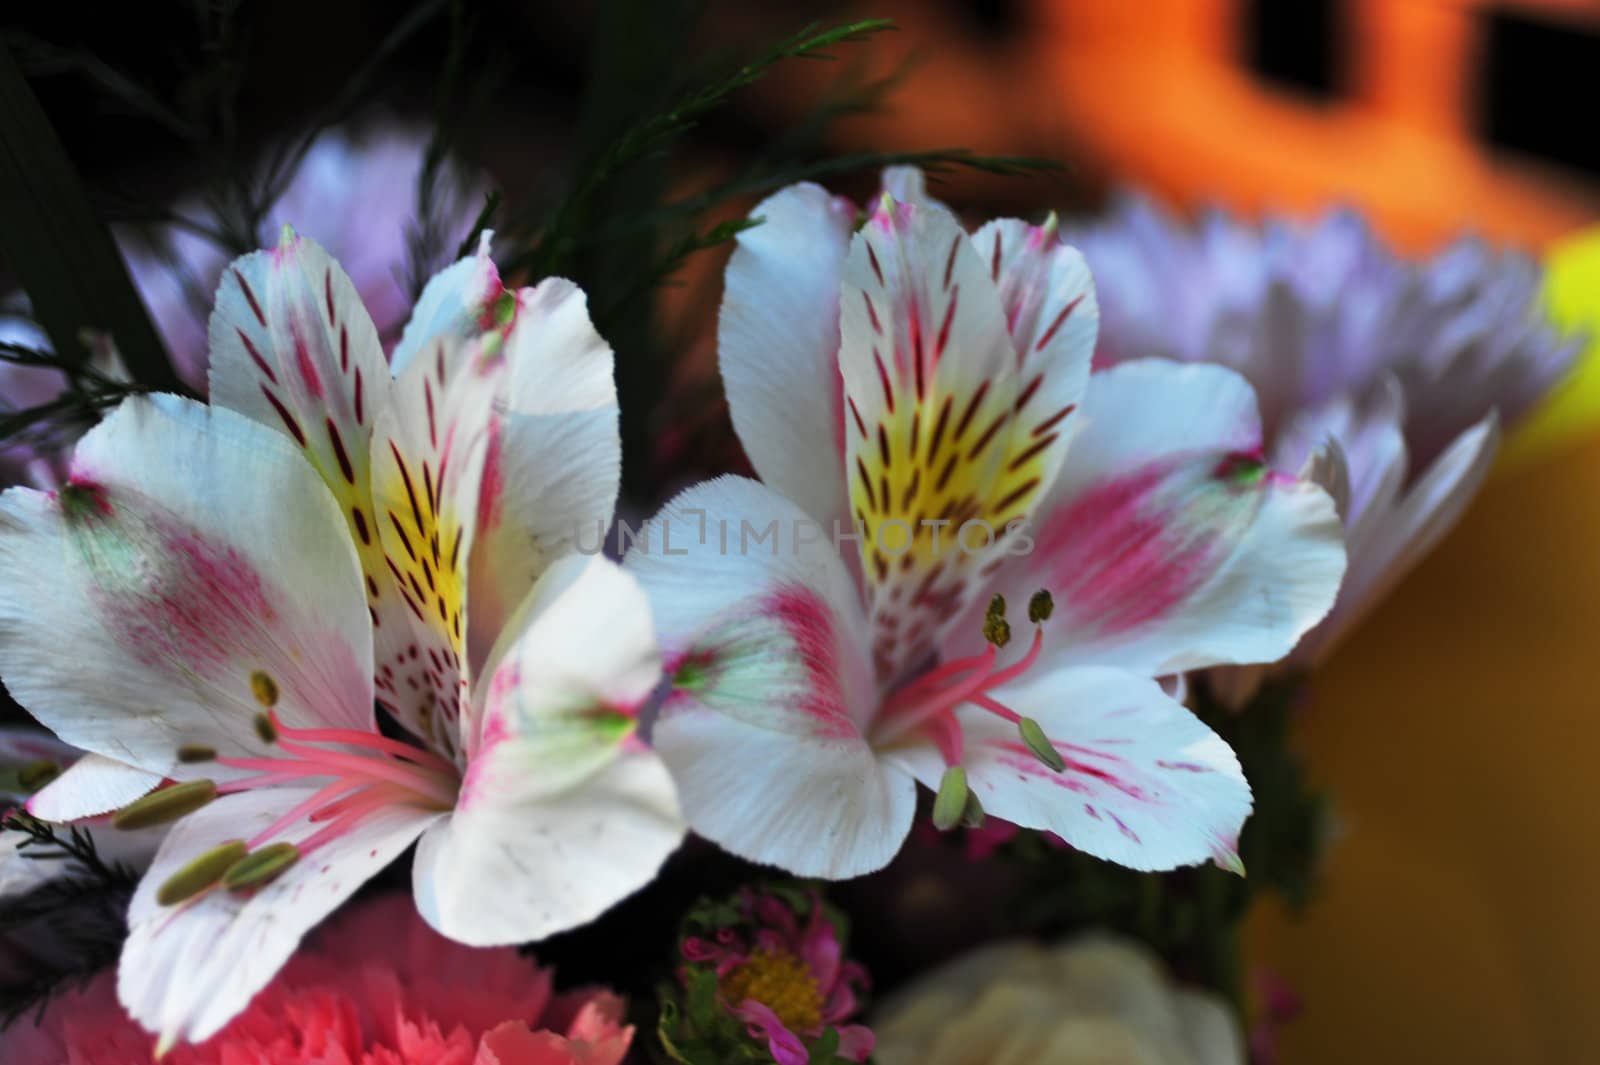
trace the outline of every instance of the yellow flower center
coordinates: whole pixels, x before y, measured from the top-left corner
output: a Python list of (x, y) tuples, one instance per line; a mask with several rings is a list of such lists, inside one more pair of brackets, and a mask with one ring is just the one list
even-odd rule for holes
[(772, 952), (757, 947), (746, 961), (723, 977), (721, 988), (724, 999), (734, 1006), (751, 999), (764, 1004), (792, 1031), (799, 1033), (813, 1032), (821, 1028), (822, 999), (817, 983), (808, 966), (796, 955), (786, 950)]

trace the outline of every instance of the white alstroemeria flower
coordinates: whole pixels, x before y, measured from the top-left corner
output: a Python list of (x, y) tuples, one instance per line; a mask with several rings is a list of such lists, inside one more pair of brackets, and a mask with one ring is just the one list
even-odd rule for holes
[[(317, 245), (289, 234), (277, 249), (244, 257), (228, 271), (211, 325), (214, 409), (161, 396), (128, 402), (78, 446), (68, 485), (54, 496), (13, 489), (0, 505), (0, 674), (18, 699), (63, 739), (92, 752), (29, 803), (39, 816), (80, 817), (124, 804), (163, 779), (179, 781), (122, 810), (125, 824), (182, 813), (132, 902), (118, 990), (131, 1015), (169, 1042), (213, 1034), (269, 980), (304, 932), (420, 836), (414, 880), (419, 909), (439, 931), (468, 944), (524, 942), (584, 923), (650, 880), (682, 835), (670, 780), (657, 759), (632, 740), (635, 715), (660, 675), (646, 599), (620, 568), (566, 550), (580, 524), (608, 517), (615, 498), (618, 448), (610, 350), (590, 326), (581, 291), (561, 280), (506, 293), (485, 254), (447, 269), (429, 285), (397, 354), (393, 384), (373, 327), (343, 272)], [(375, 700), (412, 734), (412, 743), (383, 735), (374, 716)]]
[[(1123, 196), (1108, 213), (1072, 234), (1096, 274), (1105, 316), (1096, 358), (1106, 363), (1154, 355), (1230, 366), (1252, 382), (1264, 410), (1270, 460), (1282, 468), (1308, 470), (1336, 498), (1346, 529), (1349, 570), (1332, 614), (1304, 638), (1287, 663), (1295, 669), (1315, 665), (1337, 648), (1340, 639), (1446, 534), (1472, 501), (1495, 460), (1502, 426), (1513, 426), (1557, 386), (1581, 352), (1580, 337), (1562, 334), (1541, 304), (1541, 268), (1526, 256), (1464, 236), (1426, 259), (1403, 258), (1351, 210), (1333, 210), (1315, 219), (1270, 218), (1251, 224), (1215, 211), (1190, 224), (1140, 196)], [(1231, 701), (1243, 701), (1266, 670), (1213, 673), (1208, 682)]]
[[(1337, 516), (1322, 490), (1264, 470), (1254, 396), (1240, 377), (1222, 368), (1147, 362), (1088, 377), (1098, 312), (1084, 262), (1047, 227), (996, 220), (970, 236), (937, 204), (882, 201), (854, 236), (855, 206), (803, 184), (769, 197), (730, 261), (720, 322), (721, 365), (736, 429), (763, 482), (726, 477), (690, 489), (669, 504), (625, 562), (650, 595), (675, 688), (653, 728), (652, 743), (672, 771), (691, 827), (737, 854), (807, 875), (848, 877), (880, 868), (896, 853), (913, 819), (917, 781), (939, 789), (935, 821), (950, 824), (974, 795), (984, 810), (1133, 868), (1156, 869), (1213, 859), (1231, 867), (1251, 796), (1232, 751), (1153, 679), (1208, 663), (1274, 660), (1329, 609), (1344, 565)], [(985, 610), (996, 592), (1043, 623), (1002, 651), (999, 613)], [(854, 518), (865, 534), (836, 553), (831, 539)], [(920, 200), (919, 180), (900, 173), (895, 185)]]

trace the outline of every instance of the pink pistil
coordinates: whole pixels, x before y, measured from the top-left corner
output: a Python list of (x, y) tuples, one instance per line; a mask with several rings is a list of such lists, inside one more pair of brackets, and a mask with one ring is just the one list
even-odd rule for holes
[[(284, 756), (218, 758), (219, 765), (254, 772), (254, 776), (221, 784), (218, 792), (234, 793), (325, 777), (331, 781), (298, 803), (247, 842), (251, 849), (261, 846), (302, 819), (326, 825), (297, 845), (302, 854), (345, 834), (374, 812), (391, 804), (412, 804), (448, 810), (454, 805), (460, 781), (458, 768), (438, 754), (374, 733), (345, 729), (298, 729), (285, 727), (274, 713), (269, 717), (277, 735), (275, 743)], [(359, 751), (324, 749), (317, 744), (336, 744)]]

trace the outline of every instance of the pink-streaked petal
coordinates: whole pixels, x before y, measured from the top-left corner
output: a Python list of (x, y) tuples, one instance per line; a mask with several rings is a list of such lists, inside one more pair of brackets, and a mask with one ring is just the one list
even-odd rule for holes
[[(835, 550), (832, 529), (824, 529), (795, 504), (759, 482), (732, 476), (706, 481), (679, 494), (647, 524), (645, 535), (628, 550), (623, 567), (636, 576), (650, 599), (657, 633), (669, 672), (714, 662), (720, 649), (753, 654), (762, 648), (740, 646), (738, 620), (761, 616), (779, 645), (792, 648), (807, 665), (803, 675), (825, 681), (826, 693), (806, 681), (802, 686), (820, 716), (842, 717), (859, 729), (868, 722), (878, 699), (874, 679), (865, 657), (866, 629), (857, 586), (838, 555), (854, 549), (846, 540)], [(758, 725), (769, 726), (802, 707), (776, 697), (789, 675), (776, 675), (767, 693), (754, 692), (749, 712), (760, 715)], [(825, 620), (830, 632), (819, 645), (820, 632), (802, 632), (785, 622), (801, 623), (806, 616)], [(786, 615), (784, 605), (798, 608)]]
[(91, 753), (78, 758), (63, 773), (33, 795), (26, 804), (27, 812), (46, 821), (67, 822), (106, 814), (132, 802), (153, 790), (164, 779), (161, 774), (149, 772), (116, 760)]
[[(338, 502), (370, 586), (372, 610), (380, 614), (389, 609), (386, 574), (377, 540), (369, 477), (369, 443), (374, 424), (390, 404), (390, 375), (376, 329), (347, 273), (319, 245), (286, 229), (279, 247), (242, 256), (224, 271), (209, 326), (211, 400), (217, 405), (236, 410), (284, 434), (304, 452)], [(380, 628), (377, 639), (381, 648), (389, 636)]]
[[(224, 797), (175, 825), (135, 893), (129, 909), (130, 932), (119, 967), (118, 996), (132, 1017), (167, 1043), (204, 1041), (242, 1010), (293, 953), (302, 936), (410, 845), (441, 814), (399, 803), (378, 810), (348, 832), (305, 854), (275, 880), (247, 894), (234, 893), (218, 887), (175, 906), (163, 906), (155, 900), (159, 886), (196, 856), (227, 841), (250, 837), (311, 794), (312, 788), (263, 789)], [(303, 840), (326, 826), (301, 821), (282, 835), (290, 842)]]
[[(853, 582), (829, 543), (795, 531), (815, 525), (793, 504), (753, 481), (723, 477), (683, 492), (654, 521), (651, 549), (634, 548), (625, 564), (649, 594), (669, 671), (677, 683), (653, 729), (652, 742), (673, 772), (686, 816), (696, 831), (741, 856), (807, 875), (843, 878), (878, 869), (894, 855), (909, 828), (914, 806), (914, 782), (882, 767), (860, 731), (875, 706), (876, 692), (864, 652), (863, 621)], [(762, 544), (741, 535), (742, 529), (766, 530), (772, 533)], [(704, 539), (696, 535), (702, 515), (706, 521)]]
[(371, 633), (357, 561), (335, 503), (298, 450), (283, 436), (231, 411), (164, 396), (130, 399), (79, 442), (69, 484), (52, 496), (15, 488), (0, 500), (0, 674), (17, 700), (67, 742), (152, 774), (182, 778), (223, 773), (214, 763), (179, 760), (181, 746), (204, 747), (223, 755), (258, 751), (262, 745), (253, 725), (268, 686), (286, 725), (372, 728)]
[(1025, 419), (1031, 412), (1043, 415), (1081, 401), (1098, 333), (1099, 312), (1092, 279), (1081, 253), (1061, 241), (1054, 225), (1034, 226), (1015, 219), (990, 221), (972, 236), (979, 256), (987, 261), (999, 293), (1029, 397), (1018, 412)]
[(453, 757), (458, 754), (469, 681), (466, 663), (466, 572), (482, 471), (488, 447), (495, 379), (457, 368), (474, 357), (471, 342), (444, 337), (430, 342), (395, 381), (393, 405), (380, 418), (373, 439), (372, 485), (375, 525), (371, 535), (381, 544), (385, 578), (377, 583), (386, 607), (375, 615), (380, 634), (375, 681), (379, 702), (416, 735)]
[[(1021, 740), (1014, 725), (972, 707), (958, 712), (966, 737), (965, 765), (969, 784), (986, 811), (1015, 824), (1055, 833), (1077, 849), (1137, 870), (1158, 870), (1210, 861), (1236, 868), (1238, 834), (1251, 808), (1251, 795), (1232, 750), (1185, 708), (1169, 699), (1154, 681), (1102, 667), (1073, 667), (1028, 677), (995, 693), (999, 702), (1037, 721), (1067, 764), (1061, 773), (1042, 764)], [(923, 782), (936, 787), (945, 765), (931, 746), (908, 749), (902, 757)]]
[(839, 346), (840, 281), (856, 213), (854, 205), (810, 183), (788, 187), (765, 200), (751, 214), (763, 223), (740, 234), (728, 265), (718, 333), (720, 366), (733, 422), (750, 462), (768, 485), (792, 499), (817, 522), (829, 525), (835, 518), (848, 519), (842, 440), (844, 424), (837, 357)]
[(756, 1000), (747, 1000), (734, 1008), (733, 1013), (747, 1024), (751, 1035), (767, 1040), (769, 1051), (778, 1065), (808, 1065), (808, 1053), (803, 1041), (783, 1023), (781, 1019), (766, 1005)]
[[(661, 656), (656, 641), (648, 598), (633, 576), (603, 557), (570, 555), (549, 566), (514, 614), (488, 659), (488, 669), (474, 693), (475, 717), (483, 726), (467, 747), (473, 756), (497, 743), (554, 733), (575, 744), (586, 733), (597, 741), (594, 757), (604, 761), (632, 731), (639, 713), (661, 679)], [(562, 789), (593, 766), (571, 764), (544, 770), (541, 781), (526, 784), (533, 794), (548, 794)], [(469, 788), (462, 805), (472, 799)]]
[(585, 292), (566, 280), (550, 279), (516, 293), (516, 309), (502, 348), (509, 378), (496, 403), (498, 419), (485, 461), (469, 565), (468, 655), (476, 671), (513, 612), (548, 565), (582, 545), (597, 544), (611, 522), (620, 483), (621, 453), (613, 351), (591, 323)]
[[(992, 580), (991, 588), (1019, 605), (1041, 587), (1055, 596), (1056, 611), (1044, 628), (1044, 660), (1055, 664), (1113, 664), (1147, 676), (1166, 675), (1214, 664), (1268, 662), (1282, 658), (1330, 607), (1343, 571), (1342, 531), (1332, 501), (1319, 487), (1268, 471), (1262, 461), (1250, 390), (1238, 376), (1220, 367), (1146, 361), (1125, 364), (1093, 376), (1085, 402), (1086, 429), (1075, 442), (1051, 505), (1031, 531), (1030, 553), (1010, 560)], [(982, 619), (971, 611), (951, 636), (950, 653), (969, 653)]]
[(1048, 487), (1064, 449), (1073, 400), (1064, 398), (1085, 371), (1086, 363), (1063, 374), (1062, 388), (1029, 387), (1048, 353), (1035, 351), (1023, 364), (1016, 353), (993, 272), (952, 215), (930, 204), (911, 205), (884, 200), (852, 241), (842, 286), (840, 366), (845, 388), (846, 475), (850, 480), (852, 515), (866, 530), (860, 551), (874, 619), (873, 654), (880, 676), (893, 677), (928, 653), (946, 622), (975, 595), (977, 570), (999, 553), (1007, 526), (1027, 518)]

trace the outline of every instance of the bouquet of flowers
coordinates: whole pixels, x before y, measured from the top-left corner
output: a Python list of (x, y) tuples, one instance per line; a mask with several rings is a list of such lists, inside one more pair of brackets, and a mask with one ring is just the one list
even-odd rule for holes
[[(73, 250), (111, 289), (75, 304), (56, 265), (13, 262), (21, 286), (4, 344), (8, 489), (0, 500), (0, 678), (24, 715), (4, 738), (0, 940), (6, 1062), (720, 1063), (1269, 1061), (1284, 996), (1251, 991), (1238, 925), (1260, 891), (1304, 902), (1328, 836), (1327, 803), (1307, 782), (1289, 744), (1295, 711), (1324, 653), (1455, 521), (1487, 473), (1501, 430), (1554, 386), (1577, 349), (1542, 317), (1531, 263), (1467, 240), (1424, 262), (1398, 258), (1354, 214), (1253, 226), (1218, 216), (1193, 227), (1136, 198), (1095, 219), (974, 220), (930, 193), (928, 177), (962, 165), (1010, 171), (1039, 165), (952, 150), (821, 159), (793, 146), (677, 200), (646, 179), (693, 123), (775, 63), (873, 35), (880, 23), (813, 31), (605, 130), (553, 202), (523, 202), (459, 158), (449, 130), (325, 123), (226, 179), (239, 196), (181, 201), (155, 235), (108, 229), (92, 212), (18, 69), (4, 60), (5, 138), (49, 163), (0, 175), (88, 242)], [(716, 375), (673, 374), (655, 288), (701, 250), (727, 244), (716, 320), (692, 300), (678, 308), (688, 335), (715, 335)], [(868, 168), (882, 184), (857, 202), (811, 180)], [(450, 18), (450, 86), (475, 46), (458, 4)], [(395, 33), (415, 34), (443, 5), (424, 4)]]

